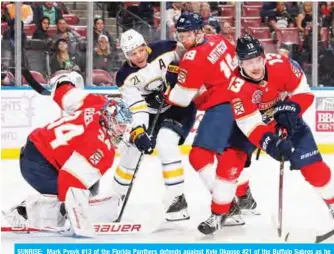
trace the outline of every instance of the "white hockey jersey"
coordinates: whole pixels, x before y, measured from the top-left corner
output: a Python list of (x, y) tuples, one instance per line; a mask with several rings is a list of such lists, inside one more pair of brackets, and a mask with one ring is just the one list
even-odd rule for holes
[[(126, 62), (117, 73), (116, 82), (124, 99), (129, 106), (133, 114), (133, 126), (144, 125), (148, 129), (149, 113), (154, 114), (157, 112), (158, 105), (156, 103), (152, 103), (151, 99), (149, 95), (156, 92), (166, 90), (166, 81), (165, 79), (168, 67), (171, 62), (180, 60), (176, 51), (177, 43), (176, 41), (169, 41), (163, 40), (161, 41), (154, 42), (148, 45), (148, 53), (149, 53), (146, 67), (140, 68), (133, 66)], [(166, 105), (162, 110), (164, 113), (170, 106)]]

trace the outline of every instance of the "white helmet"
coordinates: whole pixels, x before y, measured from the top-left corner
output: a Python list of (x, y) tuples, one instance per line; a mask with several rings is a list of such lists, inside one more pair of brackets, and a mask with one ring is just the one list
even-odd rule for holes
[(83, 89), (85, 88), (84, 81), (83, 77), (77, 72), (75, 71), (59, 71), (50, 79), (49, 84), (49, 86), (52, 91), (52, 93), (51, 91), (52, 97), (55, 92), (57, 85), (58, 84), (62, 82), (70, 82), (77, 88)]
[(120, 45), (123, 52), (126, 58), (129, 59), (128, 54), (131, 51), (142, 45), (146, 45), (146, 43), (142, 35), (136, 31), (132, 29), (131, 29), (121, 34), (121, 38)]

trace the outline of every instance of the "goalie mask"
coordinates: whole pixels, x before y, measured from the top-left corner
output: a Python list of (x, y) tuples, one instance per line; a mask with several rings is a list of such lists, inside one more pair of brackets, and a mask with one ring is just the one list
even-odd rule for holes
[(118, 98), (113, 98), (106, 103), (106, 105), (102, 108), (101, 113), (100, 123), (106, 130), (110, 138), (113, 145), (117, 146), (121, 142), (123, 135), (128, 132), (128, 128), (132, 121), (132, 114), (130, 110), (123, 100)]

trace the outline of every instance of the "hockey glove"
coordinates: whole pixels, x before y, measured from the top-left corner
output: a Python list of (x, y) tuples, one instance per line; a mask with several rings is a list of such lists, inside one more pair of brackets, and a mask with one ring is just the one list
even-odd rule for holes
[(260, 142), (262, 150), (263, 150), (269, 155), (276, 160), (280, 161), (282, 158), (282, 154), (284, 157), (284, 161), (289, 160), (293, 153), (293, 148), (291, 143), (288, 139), (284, 139), (280, 137), (279, 137), (273, 133), (268, 132), (263, 135), (261, 140)]
[(145, 153), (146, 154), (152, 154), (155, 146), (155, 140), (150, 138), (145, 129), (143, 126), (138, 126), (132, 130), (130, 134), (130, 138), (131, 140), (135, 145), (138, 149), (140, 151)]
[(286, 129), (290, 137), (291, 136), (295, 133), (295, 132), (298, 127), (300, 118), (298, 115), (300, 113), (301, 109), (299, 105), (298, 104), (291, 101), (283, 101), (281, 102), (275, 106), (274, 111), (274, 118), (277, 124), (277, 128), (282, 128)]

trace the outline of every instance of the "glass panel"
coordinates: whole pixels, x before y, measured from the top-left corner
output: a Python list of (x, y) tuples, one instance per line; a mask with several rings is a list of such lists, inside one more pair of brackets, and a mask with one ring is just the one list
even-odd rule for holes
[(233, 44), (235, 44), (235, 21), (236, 13), (235, 2), (209, 2), (211, 10), (211, 15), (208, 16), (207, 11), (207, 5), (204, 3), (201, 4), (201, 14), (203, 17), (206, 24), (205, 29), (207, 33), (213, 32), (220, 33), (224, 36)]
[[(85, 21), (87, 16), (86, 11), (87, 7), (85, 2), (81, 2), (75, 4), (63, 2), (57, 2), (57, 10), (61, 8), (64, 10), (60, 17), (55, 20), (55, 25), (50, 25), (48, 31), (52, 41), (49, 47), (49, 53), (46, 54), (48, 66), (50, 67), (48, 71), (48, 76), (52, 76), (63, 71), (70, 71), (74, 70), (77, 71), (85, 77), (86, 67), (86, 45), (87, 27)], [(41, 8), (46, 9), (45, 4)], [(54, 24), (53, 20), (49, 23)], [(44, 15), (48, 15), (46, 11)]]
[(14, 74), (15, 66), (15, 51), (16, 53), (15, 46), (15, 20), (14, 20), (16, 13), (16, 7), (15, 3), (13, 4), (7, 4), (1, 3), (3, 12), (1, 24), (1, 31), (2, 35), (1, 46), (1, 86), (15, 86), (16, 83)]
[(318, 41), (319, 39), (318, 56), (319, 54), (318, 63), (318, 83), (320, 87), (334, 87), (334, 67), (333, 69), (334, 63), (334, 2), (320, 2), (319, 5), (319, 18), (318, 16), (319, 22), (319, 36)]

